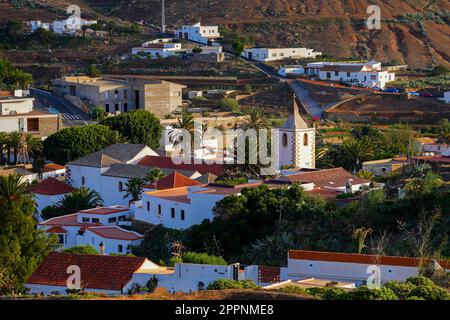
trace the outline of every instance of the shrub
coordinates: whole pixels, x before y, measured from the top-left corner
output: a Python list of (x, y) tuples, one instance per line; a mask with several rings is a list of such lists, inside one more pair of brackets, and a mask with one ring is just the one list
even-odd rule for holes
[(362, 286), (352, 291), (349, 295), (350, 299), (355, 300), (398, 300), (398, 298), (394, 292), (390, 289), (386, 287), (374, 288), (370, 288), (366, 286)]
[(324, 287), (322, 288), (310, 288), (306, 289), (306, 292), (314, 297), (326, 300), (344, 300), (349, 299), (349, 294), (344, 289), (331, 287)]
[(218, 265), (227, 265), (227, 262), (220, 256), (209, 255), (205, 253), (186, 252), (182, 257), (182, 261), (185, 263), (203, 264)]
[(415, 287), (410, 293), (410, 297), (416, 296), (422, 298), (426, 300), (446, 300), (450, 299), (449, 293), (444, 289), (438, 286), (430, 279), (422, 276), (412, 277), (407, 279), (406, 282), (407, 283), (415, 285)]
[(236, 289), (256, 289), (260, 287), (251, 280), (241, 280), (241, 281), (226, 279), (219, 279), (214, 281), (208, 285), (207, 290), (215, 290)]
[(390, 281), (389, 281), (383, 286), (390, 289), (396, 294), (399, 299), (405, 299), (411, 295), (411, 293), (416, 287), (414, 284), (406, 282)]
[(222, 109), (235, 113), (239, 112), (239, 102), (234, 99), (228, 98), (224, 98), (219, 100), (219, 105)]
[(78, 245), (64, 250), (63, 252), (67, 253), (80, 254), (88, 254), (97, 255), (100, 253), (91, 245)]

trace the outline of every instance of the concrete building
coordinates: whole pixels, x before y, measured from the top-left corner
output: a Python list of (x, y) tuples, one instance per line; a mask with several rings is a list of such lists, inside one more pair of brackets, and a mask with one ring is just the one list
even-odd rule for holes
[(315, 58), (323, 54), (320, 52), (316, 52), (312, 49), (302, 48), (250, 48), (244, 50), (242, 54), (243, 57), (252, 60), (260, 61), (262, 62), (275, 61), (292, 58), (292, 59), (303, 58)]
[(444, 100), (445, 102), (450, 104), (450, 91), (448, 91), (444, 93)]
[(40, 137), (45, 137), (58, 131), (61, 127), (61, 120), (59, 114), (52, 114), (45, 111), (35, 110), (34, 105), (34, 98), (24, 97), (18, 95), (10, 96), (0, 96), (0, 130), (3, 132), (25, 132)]
[(103, 107), (107, 113), (118, 113), (141, 109), (151, 112), (157, 116), (162, 117), (175, 111), (178, 107), (182, 105), (182, 90), (187, 87), (179, 84), (161, 80), (148, 80), (131, 77), (123, 80), (100, 78), (92, 78), (84, 76), (78, 77), (64, 77), (53, 81), (53, 90), (55, 94), (62, 96), (83, 110), (83, 104), (90, 107), (99, 106)]
[(404, 173), (408, 168), (408, 162), (407, 158), (391, 158), (389, 159), (375, 160), (371, 161), (367, 161), (363, 162), (362, 170), (373, 172), (372, 173), (377, 176), (386, 176), (393, 172)]
[(77, 31), (81, 30), (83, 26), (89, 26), (94, 24), (98, 24), (96, 20), (87, 20), (80, 17), (73, 16), (66, 19), (60, 20), (56, 20), (52, 22), (47, 23), (37, 20), (29, 21), (28, 25), (29, 24), (31, 28), (31, 32), (36, 32), (40, 27), (48, 31), (52, 31), (57, 34), (64, 35), (62, 34), (74, 35)]
[(184, 39), (204, 44), (209, 45), (213, 45), (215, 39), (220, 38), (220, 34), (218, 30), (218, 26), (202, 26), (200, 22), (193, 25), (183, 25), (180, 29), (176, 31), (176, 35), (181, 39)]

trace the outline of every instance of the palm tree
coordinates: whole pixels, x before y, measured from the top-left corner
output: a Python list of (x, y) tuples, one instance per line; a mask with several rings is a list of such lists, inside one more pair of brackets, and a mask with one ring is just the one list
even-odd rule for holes
[(194, 140), (193, 137), (195, 132), (194, 119), (193, 114), (188, 111), (184, 109), (183, 109), (181, 118), (178, 118), (177, 123), (173, 125), (172, 124), (173, 129), (170, 133), (169, 136), (174, 146), (179, 145), (183, 140), (182, 131), (186, 130), (190, 133), (191, 137), (191, 148), (193, 145)]
[(104, 146), (109, 146), (115, 144), (120, 144), (127, 143), (128, 141), (126, 137), (125, 137), (119, 132), (115, 130), (114, 130), (112, 134), (107, 137), (102, 137), (102, 144), (106, 145)]
[(124, 198), (125, 199), (129, 197), (131, 198), (130, 200), (130, 204), (131, 202), (140, 200), (140, 198), (142, 191), (142, 186), (143, 182), (141, 179), (137, 178), (132, 178), (127, 181), (125, 185), (126, 186)]
[(346, 140), (342, 146), (342, 151), (344, 160), (347, 164), (347, 168), (351, 171), (355, 172), (359, 171), (362, 167), (362, 162), (369, 160), (373, 157), (373, 144), (371, 140), (367, 137), (363, 137), (362, 139), (358, 139)]
[(373, 230), (369, 228), (361, 227), (361, 228), (353, 230), (353, 237), (356, 241), (357, 249), (357, 253), (360, 254), (361, 254), (364, 248), (368, 246), (365, 245), (365, 241), (368, 234), (372, 233)]
[(8, 142), (8, 134), (3, 132), (0, 132), (0, 165), (4, 165), (5, 163), (4, 158), (4, 154), (3, 154), (5, 146)]
[(249, 129), (253, 129), (257, 130), (262, 129), (267, 129), (270, 127), (270, 123), (261, 110), (254, 108), (253, 108), (244, 113), (244, 122), (243, 127), (245, 130)]
[(155, 189), (157, 189), (157, 183), (158, 181), (166, 176), (162, 170), (158, 168), (154, 168), (148, 173), (145, 179), (147, 181), (150, 183), (155, 183)]
[(40, 156), (42, 152), (43, 147), (42, 142), (40, 139), (29, 134), (26, 136), (26, 140), (28, 155), (28, 160), (30, 155), (32, 156), (34, 162), (36, 158)]
[(25, 195), (30, 195), (30, 192), (28, 190), (28, 183), (22, 181), (22, 176), (15, 174), (7, 176), (0, 176), (0, 203), (3, 203), (7, 201), (12, 201)]
[(440, 131), (437, 138), (437, 142), (441, 144), (450, 144), (450, 125), (448, 119), (443, 119), (441, 122)]
[(11, 132), (8, 136), (8, 162), (10, 159), (10, 150), (13, 149), (14, 157), (14, 163), (17, 164), (18, 162), (18, 148), (19, 150), (21, 136), (19, 132)]
[(89, 189), (85, 187), (81, 187), (81, 188), (73, 190), (71, 194), (65, 195), (56, 205), (61, 215), (74, 213), (83, 210), (98, 207), (103, 205), (103, 200), (97, 191)]
[(375, 177), (373, 173), (373, 172), (366, 170), (360, 170), (357, 175), (361, 178), (369, 180), (373, 180)]

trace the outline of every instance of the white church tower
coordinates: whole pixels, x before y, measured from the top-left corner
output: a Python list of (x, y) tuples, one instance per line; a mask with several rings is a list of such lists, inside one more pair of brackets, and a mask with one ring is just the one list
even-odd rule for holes
[(299, 115), (299, 108), (296, 100), (296, 96), (294, 94), (291, 110), (288, 118), (282, 127), (278, 129), (277, 145), (278, 149), (278, 165), (279, 169), (286, 168), (302, 168), (315, 169), (315, 139), (316, 131), (315, 127), (309, 127), (303, 118)]

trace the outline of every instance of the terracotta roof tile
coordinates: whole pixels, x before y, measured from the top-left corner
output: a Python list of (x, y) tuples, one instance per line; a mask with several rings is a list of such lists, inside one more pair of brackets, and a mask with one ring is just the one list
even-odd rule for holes
[(191, 179), (175, 171), (155, 183), (149, 184), (144, 186), (144, 188), (148, 188), (161, 190), (181, 187), (197, 185), (200, 185), (201, 183), (197, 181)]
[(57, 226), (53, 227), (52, 227), (46, 230), (46, 233), (54, 233), (58, 234), (67, 233), (68, 231), (61, 227)]
[[(289, 250), (289, 259), (304, 260), (323, 261), (338, 262), (349, 263), (372, 264), (387, 265), (411, 267), (416, 267), (419, 265), (420, 259), (411, 257), (395, 256), (380, 256), (363, 254), (347, 253), (324, 252), (318, 251), (296, 250)], [(438, 262), (443, 268), (450, 269), (450, 260), (438, 260)]]
[(78, 213), (73, 213), (75, 214), (71, 214), (52, 218), (40, 223), (40, 225), (45, 226), (79, 226), (81, 227), (92, 226), (101, 225), (96, 223), (95, 224), (91, 223), (81, 223), (77, 221), (77, 219)]
[(327, 169), (315, 171), (305, 172), (294, 174), (287, 175), (277, 180), (280, 181), (287, 181), (291, 183), (301, 182), (303, 183), (310, 182), (314, 183), (315, 187), (319, 187), (322, 188), (327, 187), (336, 188), (345, 186), (348, 179), (353, 185), (366, 183), (370, 183), (372, 181), (365, 179), (363, 179), (355, 175), (354, 175), (342, 168), (334, 168), (332, 169)]
[(30, 186), (30, 191), (34, 193), (45, 195), (57, 195), (69, 193), (73, 190), (70, 186), (63, 182), (59, 180), (52, 177), (48, 178), (48, 179), (44, 180), (38, 184), (31, 187)]
[(179, 170), (188, 170), (197, 171), (203, 174), (210, 172), (215, 175), (219, 176), (223, 173), (224, 169), (223, 164), (208, 164), (204, 163), (198, 164), (193, 163), (189, 164), (182, 163), (180, 164), (175, 164), (171, 157), (157, 156), (146, 156), (137, 163), (140, 165), (151, 167), (162, 168), (167, 168)]
[(86, 229), (104, 238), (114, 239), (121, 240), (130, 240), (130, 241), (144, 238), (144, 236), (135, 232), (126, 230), (121, 228), (117, 226), (101, 226), (97, 227), (90, 227)]
[(83, 210), (79, 211), (79, 213), (83, 213), (103, 215), (113, 214), (115, 213), (129, 211), (129, 209), (128, 207), (118, 206), (116, 207), (101, 207)]
[(41, 264), (26, 282), (28, 284), (36, 284), (66, 287), (67, 277), (68, 279), (67, 268), (71, 265), (76, 265), (80, 267), (81, 271), (81, 285), (84, 289), (121, 290), (132, 278), (133, 273), (140, 269), (146, 259), (141, 257), (95, 255), (74, 254), (51, 252), (44, 260)]
[(50, 172), (58, 170), (64, 170), (65, 168), (66, 167), (56, 164), (52, 163), (50, 164), (45, 164), (43, 168), (42, 167), (42, 172)]

